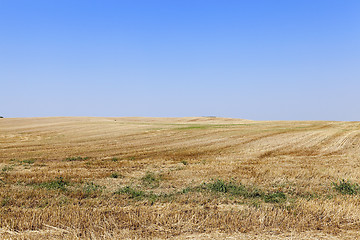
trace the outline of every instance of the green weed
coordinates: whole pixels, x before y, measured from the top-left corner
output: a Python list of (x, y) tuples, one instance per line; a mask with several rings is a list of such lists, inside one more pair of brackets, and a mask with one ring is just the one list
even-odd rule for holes
[(340, 193), (346, 195), (354, 195), (359, 193), (360, 192), (360, 188), (359, 184), (355, 183), (351, 183), (348, 179), (348, 181), (346, 181), (343, 179), (338, 182), (340, 183), (332, 182), (333, 189), (334, 189)]
[(115, 192), (115, 194), (126, 194), (131, 198), (135, 200), (143, 200), (145, 199), (152, 203), (162, 199), (163, 200), (171, 200), (174, 195), (175, 194), (168, 194), (164, 193), (158, 194), (154, 194), (151, 190), (150, 192), (146, 192), (141, 190), (135, 189), (129, 186), (125, 186), (127, 187), (122, 188)]
[(19, 161), (24, 164), (29, 164), (29, 165), (34, 163), (35, 161), (35, 159), (26, 159), (28, 160)]
[(279, 192), (265, 194), (263, 197), (263, 200), (268, 203), (280, 203), (286, 201), (287, 197), (286, 196), (283, 192), (277, 191)]
[(109, 176), (112, 178), (122, 178), (124, 177), (120, 174), (115, 172), (116, 173), (113, 173)]
[(126, 194), (130, 196), (131, 198), (138, 199), (138, 200), (144, 198), (146, 195), (144, 191), (133, 189), (132, 187), (128, 186), (127, 186), (123, 188), (118, 190), (118, 191), (114, 193), (119, 194)]
[(240, 183), (241, 184), (236, 184), (232, 182), (227, 182), (223, 180), (218, 179), (211, 183), (206, 183), (204, 184), (205, 188), (213, 192), (216, 192), (228, 194), (234, 196), (241, 196), (248, 199), (257, 198), (261, 199), (268, 203), (278, 203), (286, 201), (287, 197), (286, 197), (285, 193), (278, 191), (279, 192), (269, 193), (265, 193), (262, 191), (256, 188), (252, 187), (247, 187), (244, 185)]
[(64, 160), (65, 161), (80, 161), (87, 160), (91, 157), (83, 157), (77, 156), (79, 157), (69, 157)]
[(180, 162), (184, 164), (182, 165), (188, 165), (188, 162), (185, 160), (184, 160)]
[(11, 166), (5, 166), (2, 168), (2, 172), (7, 172), (12, 170), (14, 168)]
[(63, 179), (63, 177), (57, 177), (56, 180), (49, 182), (39, 184), (39, 187), (41, 187), (51, 190), (49, 189), (60, 190), (65, 191), (66, 189), (67, 191), (66, 186), (69, 185), (69, 182)]
[(11, 199), (9, 199), (11, 198), (7, 196), (5, 197), (1, 200), (0, 205), (2, 207), (9, 205)]
[(102, 190), (106, 187), (98, 185), (93, 183), (94, 182), (86, 182), (84, 186), (83, 187), (83, 192), (85, 195), (85, 197), (94, 196), (92, 195), (97, 195), (97, 194), (102, 192)]
[(159, 183), (161, 179), (161, 177), (154, 174), (155, 173), (149, 172), (145, 175), (145, 176), (141, 178), (143, 185), (148, 187), (155, 188), (159, 186)]

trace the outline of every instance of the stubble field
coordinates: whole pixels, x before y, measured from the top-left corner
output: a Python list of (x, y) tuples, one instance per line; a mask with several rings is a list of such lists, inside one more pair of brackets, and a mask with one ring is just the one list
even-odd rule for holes
[(360, 170), (360, 122), (266, 121), (256, 121), (207, 117), (195, 118), (116, 118), (59, 117), (55, 118), (36, 118), (0, 119), (0, 239), (193, 239), (357, 239), (360, 234)]

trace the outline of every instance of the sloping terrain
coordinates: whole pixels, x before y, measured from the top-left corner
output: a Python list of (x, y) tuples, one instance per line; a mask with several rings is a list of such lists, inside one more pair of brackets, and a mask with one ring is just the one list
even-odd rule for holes
[(208, 117), (190, 118), (112, 118), (59, 117), (55, 118), (34, 118), (0, 119), (0, 238), (21, 239), (51, 238), (56, 239), (172, 238), (179, 239), (357, 239), (360, 227), (360, 188), (357, 184), (360, 180), (360, 122), (280, 121), (256, 121)]

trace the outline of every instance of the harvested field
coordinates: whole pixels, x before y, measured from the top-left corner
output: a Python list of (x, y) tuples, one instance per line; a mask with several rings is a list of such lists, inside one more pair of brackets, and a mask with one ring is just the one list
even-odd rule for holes
[(36, 118), (0, 119), (0, 239), (7, 239), (230, 239), (360, 239), (360, 185), (360, 126), (360, 122), (290, 121), (256, 121), (208, 117), (190, 118), (117, 118), (57, 117), (53, 118)]

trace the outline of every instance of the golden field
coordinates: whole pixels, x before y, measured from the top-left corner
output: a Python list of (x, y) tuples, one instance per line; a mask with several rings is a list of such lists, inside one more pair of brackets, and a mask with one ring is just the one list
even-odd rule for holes
[(360, 239), (360, 188), (357, 184), (360, 180), (360, 122), (290, 121), (256, 121), (207, 117), (189, 118), (113, 118), (68, 117), (48, 118), (18, 118), (0, 119), (0, 239)]

